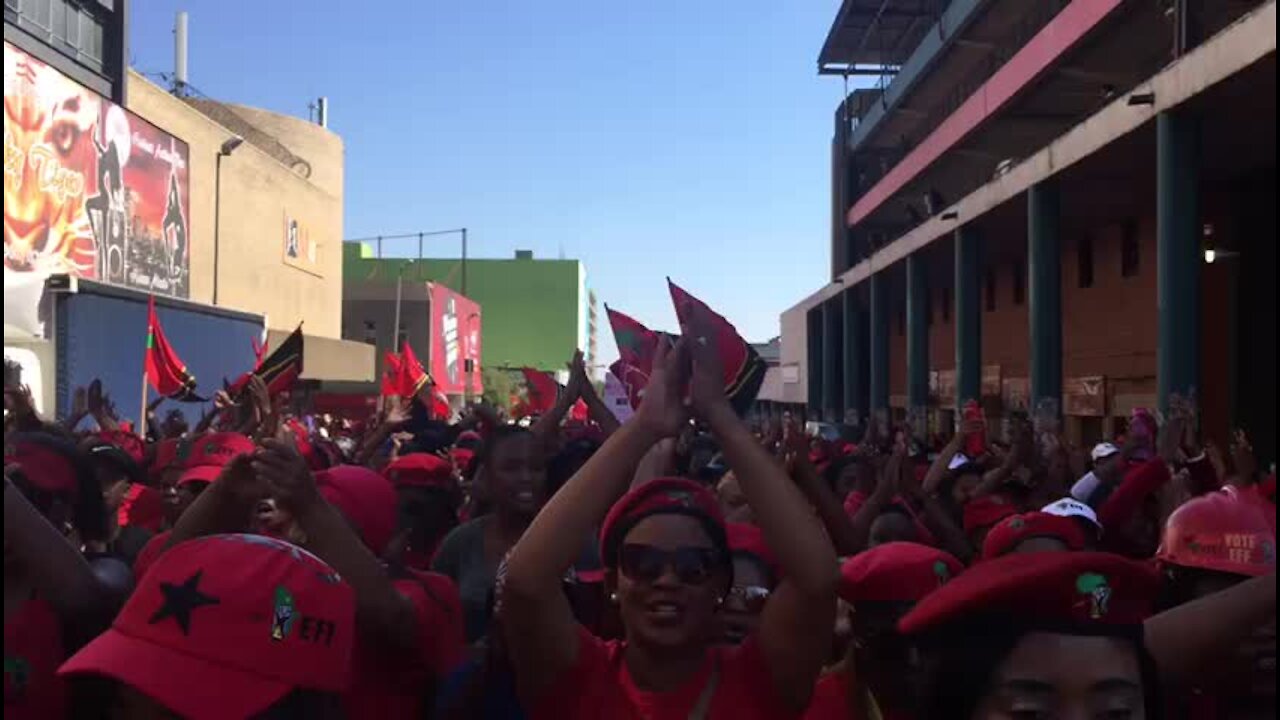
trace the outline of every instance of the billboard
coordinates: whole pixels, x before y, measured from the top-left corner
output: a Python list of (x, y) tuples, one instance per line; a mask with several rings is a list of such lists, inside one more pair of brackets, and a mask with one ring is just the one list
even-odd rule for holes
[(430, 323), (430, 373), (441, 391), (450, 395), (479, 394), (483, 391), (480, 373), (480, 357), (481, 317), (479, 304), (439, 283), (428, 283)]
[(61, 273), (184, 299), (189, 295), (189, 155), (186, 143), (81, 86), (48, 65), (8, 43), (4, 44), (4, 263), (6, 286), (39, 283), (48, 275)]

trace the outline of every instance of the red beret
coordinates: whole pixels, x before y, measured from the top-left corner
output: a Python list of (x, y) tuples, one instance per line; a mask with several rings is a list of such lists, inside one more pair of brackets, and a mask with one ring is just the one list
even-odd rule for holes
[(1000, 494), (993, 494), (976, 498), (969, 501), (963, 506), (963, 525), (965, 532), (970, 532), (976, 529), (991, 526), (1008, 517), (1017, 513), (1017, 509), (1010, 498)]
[(28, 482), (34, 487), (47, 492), (68, 494), (73, 500), (77, 495), (79, 490), (77, 469), (71, 458), (50, 444), (36, 440), (24, 440), (6, 444), (4, 461), (6, 465), (14, 464), (20, 467)]
[(425, 453), (411, 453), (398, 458), (384, 468), (383, 475), (396, 487), (411, 487), (438, 488), (448, 490), (456, 487), (452, 467), (449, 461), (433, 454)]
[(231, 432), (220, 432), (197, 437), (191, 440), (189, 445), (179, 446), (178, 451), (180, 466), (186, 469), (175, 484), (180, 485), (192, 482), (211, 482), (220, 474), (223, 467), (239, 456), (253, 453), (256, 447), (252, 440), (242, 434)]
[(776, 557), (769, 548), (763, 533), (757, 526), (745, 523), (728, 523), (725, 528), (729, 548), (731, 553), (742, 553), (750, 555), (758, 559), (776, 579), (780, 576), (780, 572)]
[(890, 542), (863, 552), (845, 561), (841, 568), (841, 576), (838, 590), (841, 598), (852, 603), (860, 601), (883, 602), (917, 602), (962, 572), (964, 568), (961, 562), (947, 552), (922, 544), (907, 542)]
[(984, 560), (1008, 554), (1020, 543), (1031, 538), (1046, 537), (1057, 539), (1063, 542), (1070, 551), (1082, 551), (1087, 543), (1086, 535), (1079, 521), (1072, 517), (1060, 516), (1038, 511), (1034, 511), (1007, 517), (991, 529), (985, 539), (981, 554)]
[(715, 543), (722, 549), (727, 549), (725, 522), (717, 498), (705, 487), (690, 480), (679, 478), (659, 478), (632, 489), (618, 500), (607, 514), (599, 532), (601, 559), (606, 568), (614, 568), (617, 558), (617, 548), (626, 532), (640, 520), (650, 515), (662, 513), (686, 514), (702, 521)]
[(977, 564), (940, 589), (921, 600), (899, 623), (899, 630), (905, 634), (921, 633), (980, 615), (995, 615), (1012, 620), (1021, 619), (1045, 623), (1045, 627), (1078, 626), (1085, 628), (1139, 624), (1151, 614), (1160, 585), (1159, 573), (1147, 565), (1112, 554), (1093, 552), (1058, 552), (1054, 553), (1012, 554)]
[(460, 471), (466, 472), (469, 469), (476, 452), (472, 449), (464, 447), (454, 447), (449, 451), (450, 457), (455, 467)]
[(316, 487), (326, 502), (338, 509), (356, 530), (369, 549), (380, 556), (385, 552), (396, 531), (398, 499), (390, 482), (372, 470), (361, 466), (343, 465), (324, 470), (315, 474)]

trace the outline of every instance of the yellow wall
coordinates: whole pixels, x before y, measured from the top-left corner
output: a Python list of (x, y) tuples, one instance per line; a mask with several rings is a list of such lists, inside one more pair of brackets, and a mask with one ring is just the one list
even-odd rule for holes
[[(222, 161), (217, 305), (266, 315), (269, 328), (290, 330), (303, 320), (306, 334), (337, 339), (341, 337), (342, 277), (342, 175), (343, 149), (341, 139), (324, 128), (301, 121), (286, 122), (283, 116), (263, 127), (271, 113), (255, 109), (244, 117), (268, 132), (311, 164), (313, 181), (305, 179), (247, 141)], [(137, 73), (129, 71), (128, 109), (188, 143), (190, 168), (190, 300), (207, 303), (214, 302), (214, 241), (215, 169), (219, 147), (233, 133)], [(284, 263), (285, 213), (295, 218), (318, 244), (314, 274)]]

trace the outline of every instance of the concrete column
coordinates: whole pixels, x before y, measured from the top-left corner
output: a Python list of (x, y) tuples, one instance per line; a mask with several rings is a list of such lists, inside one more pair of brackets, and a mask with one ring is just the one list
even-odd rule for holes
[(1157, 280), (1158, 322), (1157, 373), (1160, 409), (1166, 411), (1169, 396), (1175, 393), (1189, 398), (1198, 383), (1200, 352), (1200, 245), (1198, 163), (1198, 122), (1187, 112), (1164, 112), (1157, 116)]
[(867, 311), (855, 288), (842, 292), (843, 312), (843, 338), (844, 342), (843, 359), (845, 423), (856, 426), (866, 421), (869, 413), (869, 343)]
[(824, 419), (830, 422), (838, 422), (842, 419), (844, 398), (842, 357), (844, 349), (842, 335), (842, 303), (840, 297), (835, 297), (823, 303), (823, 360), (822, 364), (823, 386), (823, 402), (822, 406)]
[(981, 328), (981, 294), (982, 238), (976, 227), (964, 226), (955, 231), (955, 290), (954, 307), (956, 342), (956, 409), (967, 399), (979, 400), (981, 393), (981, 349), (982, 345)]
[(927, 413), (929, 386), (929, 356), (928, 341), (929, 335), (927, 319), (929, 308), (929, 291), (924, 257), (918, 252), (908, 256), (906, 261), (907, 291), (907, 404), (912, 416), (923, 421)]
[(823, 346), (821, 306), (808, 310), (806, 318), (807, 324), (807, 356), (806, 361), (807, 395), (806, 399), (807, 405), (806, 416), (810, 419), (819, 419), (822, 410), (823, 396), (823, 381), (822, 360)]
[(1028, 272), (1030, 363), (1030, 407), (1037, 409), (1050, 402), (1060, 416), (1062, 405), (1062, 311), (1061, 288), (1060, 197), (1055, 181), (1047, 180), (1028, 189)]
[(870, 407), (872, 412), (889, 409), (889, 304), (888, 279), (886, 272), (882, 270), (871, 275), (869, 279), (870, 297), (870, 377), (869, 385)]

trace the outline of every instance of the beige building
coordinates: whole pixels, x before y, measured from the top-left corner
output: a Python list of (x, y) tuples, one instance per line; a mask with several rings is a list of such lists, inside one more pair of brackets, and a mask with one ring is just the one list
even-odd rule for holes
[(307, 337), (304, 378), (346, 381), (371, 381), (374, 377), (374, 351), (369, 345), (341, 340), (342, 294), (343, 140), (326, 128), (306, 120), (254, 108), (203, 99), (176, 97), (132, 70), (129, 74), (128, 109), (189, 144), (190, 300), (265, 315), (272, 344), (302, 322)]

